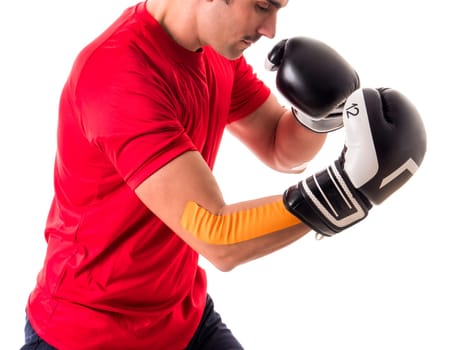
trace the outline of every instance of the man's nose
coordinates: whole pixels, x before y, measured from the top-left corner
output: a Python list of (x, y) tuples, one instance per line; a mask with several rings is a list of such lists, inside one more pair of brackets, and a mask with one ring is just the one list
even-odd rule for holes
[(257, 31), (260, 35), (264, 36), (270, 39), (274, 38), (276, 33), (277, 15), (276, 13), (273, 13), (260, 25)]

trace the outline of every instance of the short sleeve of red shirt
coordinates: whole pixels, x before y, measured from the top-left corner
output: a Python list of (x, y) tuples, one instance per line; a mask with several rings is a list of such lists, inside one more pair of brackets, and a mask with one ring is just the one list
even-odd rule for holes
[[(133, 188), (137, 187), (144, 179), (171, 160), (186, 151), (196, 149), (190, 138), (185, 132), (184, 128), (176, 117), (177, 111), (163, 82), (155, 82), (145, 75), (142, 67), (132, 66), (132, 58), (127, 56), (100, 63), (96, 62), (83, 69), (76, 93), (84, 133), (89, 141), (97, 146), (108, 158), (126, 182)], [(107, 57), (92, 57), (93, 60), (105, 59)], [(112, 69), (119, 65), (121, 69)]]

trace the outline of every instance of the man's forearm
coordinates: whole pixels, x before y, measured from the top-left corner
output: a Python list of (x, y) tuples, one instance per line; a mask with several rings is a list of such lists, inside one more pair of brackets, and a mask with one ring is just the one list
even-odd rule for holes
[(220, 246), (216, 249), (219, 263), (215, 266), (222, 271), (229, 271), (238, 266), (247, 262), (263, 257), (289, 245), (306, 235), (311, 229), (307, 226), (301, 223), (292, 227), (257, 238), (230, 245)]
[(326, 133), (316, 133), (304, 127), (296, 120), (291, 111), (286, 111), (281, 117), (277, 125), (274, 151), (278, 170), (292, 173), (301, 172), (304, 168), (300, 169), (301, 165), (305, 164), (313, 158), (319, 151), (322, 147), (326, 139)]

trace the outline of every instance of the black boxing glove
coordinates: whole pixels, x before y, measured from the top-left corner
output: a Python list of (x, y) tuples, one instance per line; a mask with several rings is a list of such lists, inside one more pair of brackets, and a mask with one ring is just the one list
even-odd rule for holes
[(373, 204), (379, 204), (396, 191), (411, 178), (423, 161), (426, 150), (426, 132), (421, 118), (415, 107), (404, 95), (393, 89), (366, 89), (358, 89), (348, 98), (344, 107), (344, 126), (346, 137), (344, 148), (337, 160), (326, 169), (311, 176), (285, 191), (283, 199), (287, 209), (316, 232), (325, 236), (331, 236), (364, 219), (367, 215)]
[(355, 70), (333, 49), (324, 43), (314, 39), (303, 37), (295, 37), (283, 40), (276, 44), (267, 57), (265, 65), (268, 70), (277, 71), (276, 84), (279, 91), (292, 105), (292, 111), (297, 120), (306, 127), (316, 132), (328, 132), (339, 129), (343, 125), (342, 118), (342, 109), (346, 99), (354, 91), (360, 87), (359, 77)]

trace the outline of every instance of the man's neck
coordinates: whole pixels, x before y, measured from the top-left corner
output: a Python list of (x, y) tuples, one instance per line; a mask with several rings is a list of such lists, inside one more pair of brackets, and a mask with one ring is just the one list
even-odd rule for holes
[(195, 51), (199, 50), (201, 46), (197, 37), (196, 24), (196, 1), (188, 0), (178, 1), (180, 0), (148, 0), (146, 4), (148, 12), (153, 16), (172, 39), (181, 46), (191, 51)]

